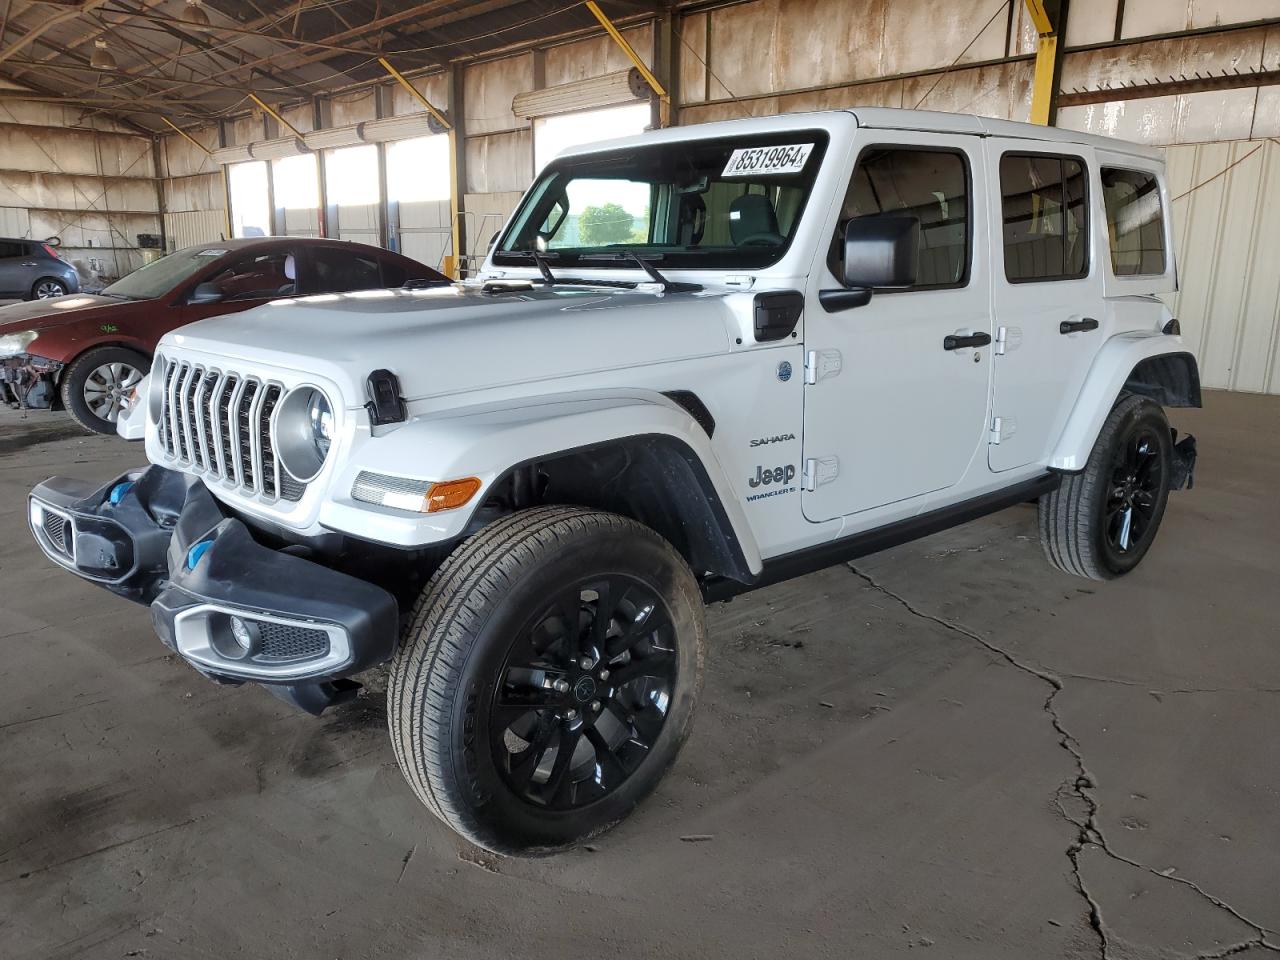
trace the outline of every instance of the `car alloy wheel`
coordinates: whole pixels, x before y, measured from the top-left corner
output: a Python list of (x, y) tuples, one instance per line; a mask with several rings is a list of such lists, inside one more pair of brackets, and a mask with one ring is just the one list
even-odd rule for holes
[(85, 403), (93, 415), (106, 422), (116, 423), (131, 392), (143, 378), (142, 372), (127, 363), (113, 362), (99, 365), (87, 377), (83, 390)]
[(513, 643), (493, 697), (489, 727), (495, 764), (508, 787), (525, 801), (548, 810), (570, 810), (600, 800), (624, 783), (654, 746), (665, 723), (677, 675), (676, 638), (669, 613), (656, 591), (625, 575), (592, 578), (550, 601)]
[(1116, 451), (1112, 461), (1105, 512), (1106, 534), (1110, 546), (1118, 553), (1125, 553), (1142, 543), (1152, 529), (1152, 522), (1160, 496), (1163, 474), (1163, 463), (1159, 441), (1150, 427), (1143, 427), (1125, 439)]
[(35, 289), (35, 294), (37, 299), (51, 299), (63, 296), (66, 292), (65, 288), (56, 281), (47, 280), (39, 282)]

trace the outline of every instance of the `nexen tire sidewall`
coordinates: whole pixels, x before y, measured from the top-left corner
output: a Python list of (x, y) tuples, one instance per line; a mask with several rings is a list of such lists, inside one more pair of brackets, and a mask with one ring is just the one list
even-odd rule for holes
[[(654, 535), (639, 538), (624, 531), (592, 529), (566, 538), (564, 547), (553, 554), (527, 558), (505, 573), (510, 585), (478, 628), (462, 668), (449, 726), (454, 733), (450, 751), (461, 805), (475, 821), (478, 833), (491, 838), (494, 846), (554, 849), (603, 830), (624, 817), (651, 790), (674, 759), (688, 728), (700, 676), (702, 636), (701, 600), (693, 580), (674, 552)], [(490, 708), (510, 646), (522, 630), (531, 628), (556, 592), (583, 580), (612, 573), (630, 575), (652, 587), (666, 605), (677, 637), (677, 677), (666, 720), (655, 745), (636, 770), (616, 789), (590, 805), (567, 811), (545, 810), (515, 795), (500, 775), (491, 747)]]

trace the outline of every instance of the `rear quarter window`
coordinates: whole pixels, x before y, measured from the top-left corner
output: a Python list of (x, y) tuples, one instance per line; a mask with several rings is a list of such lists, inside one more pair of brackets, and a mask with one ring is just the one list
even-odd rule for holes
[(1100, 173), (1107, 220), (1108, 236), (1113, 272), (1116, 276), (1160, 275), (1166, 272), (1166, 242), (1161, 195), (1157, 176), (1150, 172), (1102, 166)]

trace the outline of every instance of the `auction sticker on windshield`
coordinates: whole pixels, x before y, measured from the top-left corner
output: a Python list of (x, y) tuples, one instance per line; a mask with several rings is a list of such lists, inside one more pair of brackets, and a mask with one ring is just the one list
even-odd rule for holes
[(764, 174), (788, 174), (799, 173), (803, 168), (813, 148), (813, 143), (804, 144), (782, 145), (737, 149), (733, 151), (722, 173), (722, 177), (739, 177)]

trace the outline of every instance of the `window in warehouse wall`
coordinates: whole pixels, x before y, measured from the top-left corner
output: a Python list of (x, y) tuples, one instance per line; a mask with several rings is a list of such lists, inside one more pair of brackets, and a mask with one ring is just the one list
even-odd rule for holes
[(569, 147), (642, 133), (651, 123), (651, 109), (647, 102), (536, 119), (534, 125), (534, 148), (535, 172), (539, 172), (560, 152)]
[(333, 228), (330, 233), (342, 239), (377, 245), (380, 239), (379, 209), (381, 202), (380, 175), (377, 148), (374, 144), (327, 150), (324, 156), (328, 201), (333, 219)]
[(267, 236), (272, 233), (270, 196), (266, 161), (252, 161), (230, 165), (228, 169), (228, 180), (231, 204), (233, 233), (235, 237), (256, 237)]
[(320, 192), (317, 162), (314, 155), (304, 154), (273, 160), (271, 168), (274, 201), (279, 215), (278, 223), (286, 236), (320, 237)]
[(448, 135), (434, 135), (389, 143), (386, 148), (388, 203), (390, 231), (398, 251), (423, 263), (439, 267), (445, 255), (451, 252), (450, 198), (451, 180)]

